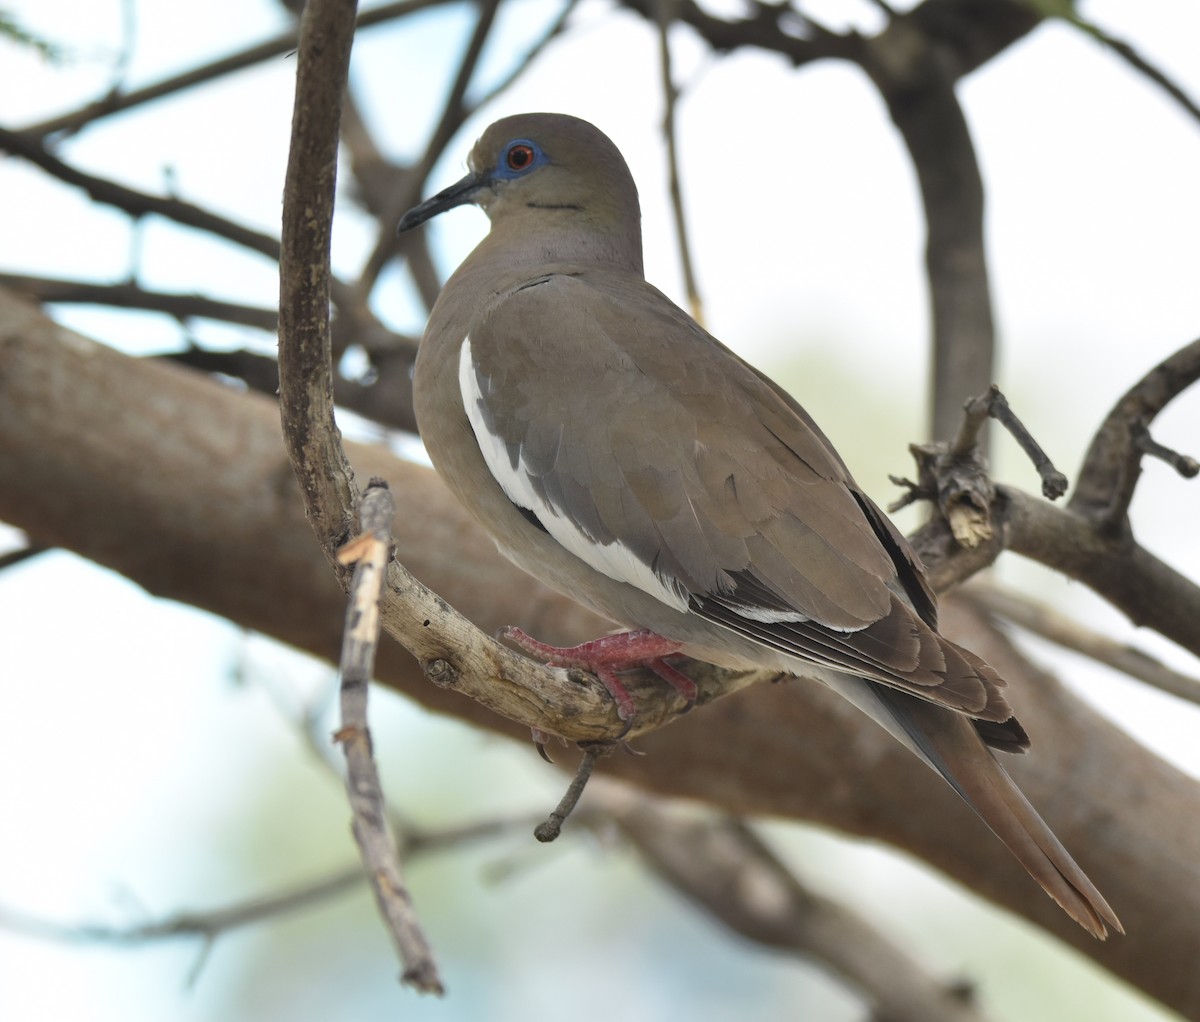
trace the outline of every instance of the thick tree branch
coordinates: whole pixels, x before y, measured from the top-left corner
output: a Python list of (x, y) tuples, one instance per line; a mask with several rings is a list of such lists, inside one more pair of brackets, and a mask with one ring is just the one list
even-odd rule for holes
[[(1055, 679), (1034, 670), (983, 623), (957, 615), (952, 599), (942, 601), (943, 620), (953, 635), (988, 659), (1010, 682), (1010, 697), (1035, 742), (1032, 754), (1006, 760), (1007, 768), (1123, 917), (1130, 936), (1101, 945), (1086, 939), (1026, 877), (1001, 845), (919, 762), (838, 697), (802, 680), (762, 686), (693, 710), (685, 719), (636, 742), (644, 756), (609, 756), (598, 768), (660, 792), (694, 798), (734, 811), (805, 819), (894, 844), (1059, 936), (1183, 1014), (1200, 1015), (1200, 989), (1191, 980), (1200, 939), (1200, 785), (1144, 749), (1068, 693)], [(153, 593), (195, 604), (332, 661), (340, 644), (343, 598), (309, 526), (279, 437), (277, 405), (171, 366), (123, 357), (57, 326), (23, 303), (0, 292), (0, 518), (25, 530), (34, 544), (66, 546), (139, 582)], [(606, 623), (534, 583), (504, 561), (428, 470), (398, 460), (379, 449), (348, 444), (357, 471), (389, 479), (400, 508), (394, 526), (399, 557), (486, 632), (510, 623), (563, 645), (597, 636)], [(526, 741), (529, 734), (469, 699), (431, 685), (398, 643), (381, 646), (377, 678), (427, 705)]]
[(1152, 628), (1194, 654), (1200, 657), (1200, 635), (1195, 626), (1200, 610), (1200, 587), (1129, 538), (1109, 539), (1098, 534), (1089, 520), (1068, 509), (1059, 509), (1014, 488), (1000, 485), (989, 508), (992, 536), (971, 549), (960, 546), (941, 517), (926, 524), (911, 538), (915, 549), (930, 568), (930, 577), (935, 589), (943, 591), (965, 580), (993, 562), (1005, 549), (1018, 553), (1086, 584), (1129, 617), (1134, 624)]

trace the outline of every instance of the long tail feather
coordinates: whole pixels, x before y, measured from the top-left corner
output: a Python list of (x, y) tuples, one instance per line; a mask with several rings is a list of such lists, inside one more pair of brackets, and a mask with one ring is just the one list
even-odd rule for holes
[(871, 684), (871, 693), (904, 734), (897, 734), (950, 784), (1008, 848), (1055, 902), (1093, 936), (1104, 940), (1111, 928), (1123, 934), (1123, 927), (1110, 906), (984, 744), (968, 718), (888, 688)]

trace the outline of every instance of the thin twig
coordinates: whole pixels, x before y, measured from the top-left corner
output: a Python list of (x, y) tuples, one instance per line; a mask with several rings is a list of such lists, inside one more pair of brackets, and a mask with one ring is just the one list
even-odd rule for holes
[(201, 911), (184, 911), (161, 919), (123, 927), (92, 923), (64, 924), (0, 906), (0, 928), (47, 940), (81, 943), (101, 942), (134, 945), (162, 941), (167, 939), (201, 937), (209, 941), (236, 929), (308, 907), (360, 886), (364, 881), (361, 865), (357, 864), (312, 882), (281, 892), (250, 899), (227, 906)]
[(133, 282), (111, 284), (14, 274), (0, 273), (0, 285), (28, 294), (43, 302), (93, 304), (122, 308), (131, 308), (165, 313), (179, 320), (199, 318), (244, 325), (274, 333), (278, 323), (278, 309), (250, 306), (208, 298), (200, 295), (150, 291)]
[[(236, 72), (294, 51), (297, 44), (297, 30), (293, 29), (233, 54), (128, 93), (111, 93), (80, 108), (21, 129), (23, 134), (40, 137), (63, 132), (73, 132), (109, 116), (189, 89), (197, 85), (229, 76)], [(369, 28), (428, 8), (450, 3), (455, 0), (402, 0), (362, 12), (357, 19), (358, 30)]]
[[(79, 170), (52, 154), (39, 139), (26, 133), (19, 133), (0, 127), (0, 150), (25, 158), (68, 185), (82, 189), (95, 201), (120, 209), (134, 218), (155, 215), (214, 235), (279, 262), (282, 250), (280, 240), (215, 214), (206, 209), (172, 197), (155, 196)], [(375, 336), (388, 333), (365, 304), (359, 300), (355, 289), (331, 276), (328, 286), (330, 298), (352, 323), (359, 336)]]
[(520, 60), (516, 61), (508, 74), (497, 82), (493, 87), (471, 102), (468, 109), (472, 112), (489, 104), (510, 88), (549, 45), (553, 41), (565, 31), (569, 17), (578, 5), (581, 0), (566, 0), (562, 10), (539, 39), (533, 43)]
[(442, 994), (444, 990), (433, 955), (416, 915), (404, 880), (396, 843), (387, 821), (387, 810), (373, 753), (367, 714), (368, 691), (379, 637), (379, 603), (391, 554), (390, 524), (395, 515), (395, 503), (385, 482), (373, 479), (364, 493), (360, 508), (362, 533), (339, 552), (339, 561), (355, 564), (341, 658), (341, 725), (335, 738), (342, 744), (347, 763), (346, 788), (353, 811), (353, 831), (377, 904), (405, 968), (403, 979), (421, 991)]
[(1071, 12), (1064, 17), (1068, 22), (1094, 38), (1109, 48), (1134, 69), (1148, 78), (1184, 109), (1186, 113), (1194, 119), (1200, 122), (1200, 106), (1178, 85), (1162, 71), (1140, 55), (1132, 45), (1111, 35), (1094, 23), (1086, 20), (1078, 15), (1070, 5), (1064, 5), (1062, 9)]
[(1177, 473), (1185, 478), (1195, 478), (1200, 472), (1200, 465), (1195, 458), (1176, 451), (1154, 440), (1146, 423), (1141, 420), (1135, 420), (1130, 426), (1135, 447), (1145, 455), (1160, 460), (1174, 468)]
[(71, 166), (48, 151), (39, 138), (31, 134), (15, 132), (0, 126), (0, 150), (22, 157), (63, 182), (83, 190), (95, 201), (116, 207), (135, 217), (153, 214), (213, 234), (275, 260), (279, 259), (279, 241), (275, 238), (216, 215), (206, 209), (178, 199), (151, 195), (81, 171)]
[(950, 450), (950, 454), (961, 454), (978, 442), (980, 428), (986, 418), (995, 419), (1011, 434), (1028, 457), (1042, 480), (1042, 493), (1048, 499), (1053, 500), (1062, 496), (1068, 488), (1068, 478), (1057, 469), (1029, 431), (1016, 415), (997, 385), (992, 384), (985, 394), (970, 399), (965, 403), (963, 424)]
[[(140, 945), (172, 939), (202, 939), (211, 942), (234, 930), (300, 911), (361, 887), (367, 881), (360, 861), (322, 877), (286, 890), (254, 897), (228, 905), (207, 909), (182, 911), (157, 919), (126, 926), (97, 923), (63, 923), (0, 905), (0, 929), (39, 939), (67, 943), (107, 943), (125, 945)], [(404, 856), (428, 855), (505, 834), (526, 831), (532, 817), (522, 816), (473, 821), (430, 829), (414, 828), (401, 836)]]
[(1042, 478), (1044, 495), (1052, 500), (1066, 492), (1067, 482), (1012, 411), (1000, 390), (993, 384), (987, 392), (966, 402), (963, 409), (963, 421), (953, 441), (909, 445), (918, 469), (917, 483), (895, 476), (890, 477), (893, 482), (905, 488), (907, 493), (888, 507), (893, 512), (919, 499), (935, 500), (956, 541), (965, 548), (976, 547), (993, 539), (992, 506), (996, 492), (979, 445), (982, 424), (989, 418), (996, 418), (1010, 431), (1031, 459)]
[(1176, 671), (1136, 647), (1120, 642), (1088, 628), (1047, 604), (993, 584), (972, 584), (961, 589), (963, 596), (974, 601), (986, 610), (1062, 647), (1077, 652), (1181, 699), (1200, 704), (1200, 679)]
[(535, 828), (534, 835), (539, 842), (547, 843), (556, 840), (561, 832), (562, 825), (575, 808), (586, 787), (598, 758), (611, 750), (611, 746), (591, 745), (583, 749), (583, 756), (575, 774), (566, 792), (550, 816)]
[(358, 287), (361, 295), (369, 294), (384, 267), (400, 245), (395, 226), (403, 212), (415, 203), (427, 177), (442, 150), (466, 117), (469, 111), (464, 101), (466, 92), (494, 23), (500, 0), (479, 0), (479, 17), (448, 96), (443, 106), (442, 114), (422, 158), (410, 173), (405, 188), (399, 189), (393, 197), (391, 208), (381, 218), (379, 237), (359, 276)]
[(699, 323), (704, 324), (704, 309), (694, 271), (687, 223), (683, 205), (676, 132), (676, 107), (679, 93), (673, 82), (669, 32), (675, 16), (678, 0), (657, 0), (657, 14), (661, 79), (664, 101), (663, 133), (666, 144), (668, 164), (668, 191), (676, 230), (681, 270), (692, 316)]

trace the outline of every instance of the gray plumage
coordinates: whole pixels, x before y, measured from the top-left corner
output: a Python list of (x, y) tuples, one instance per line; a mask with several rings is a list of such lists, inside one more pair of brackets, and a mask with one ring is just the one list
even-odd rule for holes
[(866, 711), (945, 778), (1000, 836), (1063, 909), (1098, 937), (1121, 924), (983, 744), (1018, 752), (1029, 744), (1003, 695), (1004, 683), (984, 661), (938, 634), (935, 598), (907, 542), (857, 485), (825, 435), (793, 398), (718, 342), (643, 278), (637, 189), (617, 148), (591, 124), (564, 115), (530, 114), (498, 121), (471, 150), (469, 176), (406, 214), (401, 230), (466, 201), (485, 208), (493, 229), (447, 283), (431, 314), (417, 360), (414, 387), (417, 419), (430, 457), (452, 490), (493, 536), (502, 551), (525, 570), (617, 622), (679, 640), (688, 654), (719, 665), (765, 667), (816, 676)]

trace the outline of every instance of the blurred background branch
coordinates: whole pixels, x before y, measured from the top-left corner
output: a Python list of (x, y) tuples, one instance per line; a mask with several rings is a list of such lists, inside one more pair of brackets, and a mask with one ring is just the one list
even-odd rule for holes
[[(910, 960), (896, 883), (846, 914), (806, 884), (741, 818), (745, 813), (799, 819), (895, 846), (1067, 942), (1184, 1017), (1200, 1018), (1190, 963), (1200, 951), (1198, 784), (1128, 732), (1147, 738), (1119, 708), (1116, 728), (996, 628), (1072, 650), (1134, 680), (1194, 703), (1197, 544), (1151, 523), (1195, 500), (1186, 476), (1196, 455), (1185, 438), (1197, 365), (1194, 310), (1179, 329), (1149, 325), (1149, 310), (1162, 304), (1145, 283), (1071, 290), (1073, 275), (1120, 221), (1161, 224), (1139, 206), (1168, 191), (1165, 174), (1197, 164), (1195, 79), (1159, 60), (1155, 46), (1069, 4), (925, 0), (910, 7), (751, 4), (739, 15), (718, 14), (689, 0), (629, 0), (625, 3), (411, 0), (362, 10), (341, 112), (338, 217), (306, 210), (332, 237), (332, 400), (338, 409), (355, 472), (387, 476), (396, 494), (399, 559), (484, 632), (514, 623), (551, 642), (593, 637), (606, 625), (516, 574), (466, 520), (419, 460), (411, 408), (411, 368), (424, 315), (468, 240), (454, 224), (396, 239), (398, 213), (457, 174), (474, 133), (494, 116), (529, 108), (569, 109), (599, 122), (631, 156), (643, 192), (650, 263), (667, 290), (706, 313), (714, 332), (735, 347), (770, 310), (776, 319), (758, 362), (819, 348), (823, 263), (853, 277), (894, 241), (925, 256), (829, 300), (854, 317), (877, 313), (885, 327), (868, 351), (845, 344), (858, 393), (826, 374), (823, 355), (793, 360), (795, 390), (823, 423), (842, 413), (886, 471), (901, 472), (904, 442), (954, 439), (967, 400), (1004, 375), (1015, 406), (1056, 465), (1091, 442), (1065, 509), (1048, 505), (1020, 470), (1004, 471), (1008, 439), (993, 443), (992, 539), (965, 550), (936, 513), (916, 537), (941, 589), (953, 586), (1014, 551), (1098, 593), (1085, 612), (1043, 576), (969, 585), (945, 610), (964, 641), (1001, 665), (1036, 747), (1012, 772), (1114, 902), (1131, 935), (1102, 947), (1079, 943), (958, 806), (867, 725), (803, 683), (758, 684), (637, 741), (638, 756), (610, 756), (598, 769), (649, 792), (710, 803), (718, 813), (694, 819), (631, 789), (600, 787), (586, 817), (600, 847), (614, 826), (637, 846), (655, 874), (731, 930), (826, 964), (879, 1018), (1035, 1018), (1027, 1009), (1006, 1016), (931, 978), (960, 970)], [(337, 647), (341, 596), (301, 510), (279, 437), (273, 296), (286, 113), (253, 90), (269, 80), (290, 103), (296, 4), (263, 4), (257, 30), (226, 19), (217, 42), (145, 65), (154, 11), (127, 3), (97, 85), (64, 101), (0, 107), (0, 141), (17, 196), (0, 256), (0, 519), (21, 530), (0, 558), (0, 579), (22, 593), (33, 572), (54, 572), (56, 547), (112, 569), (144, 588), (327, 659)], [(1094, 162), (1072, 179), (1113, 174), (1104, 207), (1059, 255), (1059, 223), (1047, 213), (1014, 250), (1003, 238), (1020, 174), (1035, 162), (1028, 195), (1047, 189), (1057, 168), (992, 133), (1010, 115), (1023, 127), (1067, 92), (1074, 73), (1055, 66), (1052, 90), (1021, 99), (1016, 86), (1051, 44), (1067, 55), (1095, 44), (1165, 108), (1188, 156), (1173, 161), (1141, 143), (1152, 181)], [(438, 712), (527, 743), (529, 736), (458, 693), (434, 687), (395, 643), (380, 648), (379, 681)], [(1062, 301), (1053, 328), (1034, 338), (1012, 312), (1016, 263), (1042, 265)], [(56, 75), (81, 56), (19, 6), (0, 22), (4, 45), (56, 58)], [(261, 902), (217, 897), (240, 922), (344, 888), (345, 874), (311, 870), (330, 879)], [(1108, 298), (1140, 318), (1106, 349), (1084, 318)], [(845, 74), (882, 119), (866, 130), (857, 106), (825, 110)], [(173, 128), (201, 142), (204, 169), (176, 168), (167, 143)], [(554, 898), (558, 949), (595, 933)], [(459, 754), (473, 791), (498, 795), (478, 750)], [(866, 177), (856, 140), (870, 130), (893, 141)], [(509, 818), (543, 816), (563, 782), (555, 776)], [(828, 771), (850, 747), (867, 766), (850, 790)], [(912, 203), (907, 227), (883, 218), (875, 194)], [(104, 608), (93, 605), (51, 622), (75, 634)], [(165, 933), (189, 915), (151, 911), (145, 933)], [(1191, 187), (1172, 194), (1179, 226), (1197, 214)], [(1113, 249), (1139, 267), (1154, 253), (1138, 238)], [(756, 95), (735, 83), (752, 66), (770, 69)], [(1048, 380), (1053, 414), (1038, 412), (1031, 385)], [(134, 343), (136, 314), (157, 325), (151, 343)], [(1112, 633), (1130, 621), (1152, 632), (1138, 644)], [(159, 360), (128, 358), (82, 336), (91, 335)], [(905, 305), (888, 305), (882, 280), (898, 278)], [(83, 236), (83, 214), (101, 216), (106, 234)], [(111, 254), (134, 250), (134, 265), (113, 273)], [(476, 897), (455, 929), (478, 929)], [(223, 95), (233, 102), (211, 115), (203, 103)], [(1117, 110), (1095, 107), (1105, 135)], [(1185, 293), (1162, 268), (1153, 283)], [(322, 525), (326, 539), (345, 531), (340, 519)], [(66, 228), (53, 218), (55, 203), (70, 209)], [(14, 626), (18, 646), (44, 645)], [(9, 921), (55, 914), (15, 909)]]

